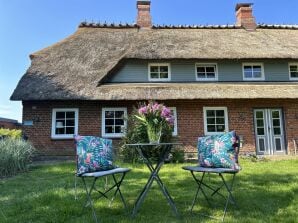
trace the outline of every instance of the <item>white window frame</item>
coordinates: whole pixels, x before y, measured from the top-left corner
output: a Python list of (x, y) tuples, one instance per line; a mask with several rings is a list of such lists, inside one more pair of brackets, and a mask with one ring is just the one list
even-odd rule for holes
[[(196, 63), (195, 66), (195, 75), (196, 81), (218, 81), (218, 64), (216, 63)], [(207, 65), (211, 65), (215, 66), (215, 77), (213, 78), (198, 78), (197, 73), (197, 67), (200, 66), (209, 66)]]
[(298, 62), (296, 63), (289, 63), (288, 66), (289, 76), (289, 80), (295, 80), (293, 81), (298, 80), (298, 77), (291, 77), (290, 66), (297, 66), (298, 68)]
[[(51, 137), (53, 139), (70, 139), (74, 138), (75, 137), (73, 136), (78, 134), (79, 118), (79, 109), (77, 108), (55, 108), (53, 109), (52, 110), (52, 120)], [(74, 134), (55, 134), (56, 128), (56, 113), (59, 112), (75, 112), (75, 127)]]
[[(127, 108), (125, 107), (103, 107), (102, 110), (102, 119), (101, 123), (102, 133), (102, 137), (111, 138), (119, 138), (124, 137), (126, 133), (125, 133), (127, 126), (127, 119), (126, 121), (127, 115)], [(122, 133), (105, 133), (105, 111), (124, 111), (124, 132)]]
[[(262, 63), (242, 63), (242, 68), (243, 80), (246, 81), (264, 81), (265, 79), (264, 64)], [(261, 77), (259, 78), (246, 78), (245, 75), (244, 70), (244, 66), (261, 66)]]
[(228, 132), (229, 131), (228, 120), (228, 112), (227, 107), (203, 107), (204, 124), (204, 134), (207, 135), (214, 135), (224, 133), (222, 132), (208, 132), (207, 125), (207, 110), (224, 110), (225, 114), (224, 119), (225, 117), (225, 132)]
[[(148, 66), (148, 80), (154, 82), (169, 81), (171, 80), (171, 68), (170, 63), (149, 63)], [(151, 66), (167, 66), (168, 68), (168, 78), (151, 78), (151, 72), (150, 70)]]
[(177, 136), (178, 134), (178, 132), (177, 125), (178, 127), (177, 122), (177, 111), (176, 107), (169, 107), (169, 109), (173, 111), (174, 119), (174, 127), (173, 125), (174, 128), (173, 129), (172, 136)]

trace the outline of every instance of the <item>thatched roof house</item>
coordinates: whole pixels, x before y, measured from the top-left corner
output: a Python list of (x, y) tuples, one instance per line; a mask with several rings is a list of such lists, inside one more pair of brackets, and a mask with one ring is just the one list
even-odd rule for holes
[[(181, 140), (194, 142), (196, 137), (203, 134), (202, 130), (187, 129), (194, 123), (205, 126), (205, 134), (207, 129), (205, 109), (214, 106), (222, 111), (232, 126), (246, 136), (249, 151), (257, 149), (261, 154), (266, 146), (256, 132), (254, 118), (259, 107), (264, 114), (273, 112), (272, 107), (278, 109), (281, 129), (282, 117), (297, 126), (298, 108), (298, 25), (275, 25), (257, 24), (252, 14), (251, 4), (236, 4), (236, 25), (182, 26), (152, 25), (150, 13), (150, 1), (137, 1), (138, 15), (136, 24), (121, 24), (81, 23), (75, 33), (55, 44), (30, 55), (31, 65), (21, 79), (12, 95), (10, 100), (22, 100), (24, 107), (24, 120), (44, 120), (43, 125), (52, 128), (52, 140), (57, 138), (53, 137), (55, 129), (64, 127), (62, 122), (55, 119), (56, 108), (70, 107), (78, 120), (80, 120), (76, 111), (80, 110), (80, 116), (85, 118), (93, 112), (94, 120), (89, 121), (94, 125), (98, 119), (96, 129), (101, 129), (103, 137), (105, 132), (104, 109), (120, 105), (123, 113), (137, 101), (150, 99), (168, 101), (173, 107), (177, 107), (178, 121), (181, 128)], [(174, 64), (172, 68), (174, 79), (167, 81), (151, 81), (147, 78), (151, 63), (159, 63)], [(65, 148), (64, 142), (47, 141), (49, 132), (41, 131), (42, 136), (35, 136), (40, 129), (35, 124), (34, 129), (27, 129), (27, 134), (41, 147), (54, 149), (58, 146)], [(197, 63), (201, 63), (207, 76), (206, 65), (212, 63), (213, 75), (218, 75), (218, 79), (208, 81), (196, 79)], [(298, 134), (297, 128), (287, 127), (280, 137), (280, 147), (284, 153), (287, 142), (290, 146), (291, 139), (285, 139)], [(245, 69), (258, 75), (262, 73), (263, 79), (244, 79)], [(95, 134), (93, 131), (80, 127), (84, 133)], [(204, 114), (204, 123), (197, 123), (201, 118), (195, 116)], [(197, 105), (195, 114), (188, 105)], [(79, 132), (78, 122), (72, 132)], [(244, 120), (246, 125), (234, 123)], [(227, 129), (227, 119), (225, 125), (221, 127)], [(276, 139), (268, 140), (264, 135), (268, 143)], [(53, 115), (50, 123), (49, 114)], [(266, 72), (264, 76), (264, 63)], [(228, 109), (231, 115), (227, 115)], [(37, 112), (38, 107), (42, 110)]]

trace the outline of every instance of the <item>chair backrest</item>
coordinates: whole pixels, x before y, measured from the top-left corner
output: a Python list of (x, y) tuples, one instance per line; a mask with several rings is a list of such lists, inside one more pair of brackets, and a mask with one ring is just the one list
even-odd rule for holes
[(113, 157), (112, 140), (93, 136), (81, 136), (77, 135), (75, 138), (76, 149), (77, 161), (77, 174), (80, 175), (86, 173), (108, 170), (115, 168), (113, 164)]
[(213, 135), (204, 137), (200, 137), (198, 140), (198, 157), (200, 166), (207, 167), (223, 168), (240, 169), (238, 158), (239, 151), (240, 145), (239, 147), (240, 142), (239, 138), (234, 131), (226, 133), (217, 135)]

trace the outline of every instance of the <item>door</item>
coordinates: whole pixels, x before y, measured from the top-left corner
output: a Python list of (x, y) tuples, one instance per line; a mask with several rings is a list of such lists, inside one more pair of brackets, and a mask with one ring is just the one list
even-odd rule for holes
[(257, 150), (257, 154), (262, 155), (285, 154), (284, 132), (283, 128), (282, 109), (255, 109), (254, 112), (255, 128), (256, 144)]

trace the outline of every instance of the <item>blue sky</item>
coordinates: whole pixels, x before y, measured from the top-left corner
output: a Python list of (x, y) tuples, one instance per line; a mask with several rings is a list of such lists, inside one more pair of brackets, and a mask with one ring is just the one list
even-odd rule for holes
[[(21, 102), (11, 102), (9, 98), (21, 77), (30, 65), (29, 54), (52, 44), (60, 40), (73, 33), (81, 21), (92, 21), (123, 22), (134, 23), (136, 15), (136, 0), (0, 0), (0, 113), (0, 117), (3, 117), (21, 120), (22, 110)], [(155, 24), (234, 24), (235, 20), (235, 14), (234, 9), (236, 3), (241, 1), (229, 0), (152, 0), (151, 14)], [(241, 2), (250, 2), (254, 3), (254, 14), (258, 23), (279, 24), (298, 24), (298, 0), (261, 0), (247, 1)]]

